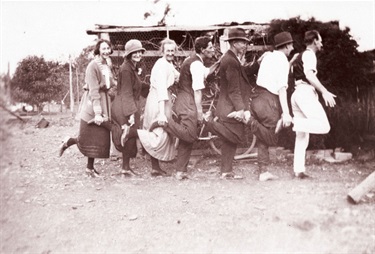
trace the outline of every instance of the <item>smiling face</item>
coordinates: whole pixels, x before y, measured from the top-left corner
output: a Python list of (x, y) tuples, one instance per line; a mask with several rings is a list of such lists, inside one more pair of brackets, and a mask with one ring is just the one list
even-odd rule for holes
[(206, 48), (202, 50), (202, 52), (205, 58), (212, 58), (214, 54), (214, 48), (212, 42), (209, 42)]
[(245, 40), (236, 40), (233, 42), (233, 46), (236, 52), (237, 53), (241, 55), (243, 55), (246, 51), (248, 42)]
[(132, 62), (137, 63), (141, 61), (143, 54), (143, 50), (138, 50), (140, 51), (133, 52), (131, 55), (131, 61), (134, 61)]
[(164, 45), (164, 49), (163, 54), (167, 61), (169, 62), (173, 61), (176, 51), (176, 49), (175, 45), (176, 44), (168, 43)]
[(99, 51), (99, 55), (104, 59), (108, 59), (111, 54), (111, 47), (107, 44), (109, 43), (103, 42), (100, 44)]

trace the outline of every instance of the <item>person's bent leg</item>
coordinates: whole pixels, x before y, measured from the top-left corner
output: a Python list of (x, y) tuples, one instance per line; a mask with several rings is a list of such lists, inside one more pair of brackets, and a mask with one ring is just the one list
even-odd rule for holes
[(319, 98), (316, 91), (309, 85), (298, 85), (295, 92), (293, 94), (291, 100), (292, 108), (294, 117), (293, 120), (293, 130), (297, 132), (306, 132), (316, 134), (324, 134), (328, 133), (330, 129), (330, 125), (325, 111), (323, 107), (319, 102)]
[(275, 133), (275, 127), (266, 127), (259, 122), (255, 118), (251, 117), (249, 123), (248, 121), (247, 126), (249, 126), (251, 133), (252, 133), (256, 136), (258, 140), (262, 140), (267, 146), (276, 146), (278, 141), (278, 134)]
[(187, 142), (193, 143), (197, 138), (197, 129), (193, 127), (194, 126), (190, 123), (189, 125), (184, 124), (184, 121), (176, 122), (173, 118), (169, 118), (167, 126), (164, 127), (164, 130), (176, 137)]
[(70, 138), (65, 142), (64, 142), (60, 148), (59, 153), (59, 157), (61, 157), (65, 151), (66, 149), (75, 144), (77, 144), (77, 138)]

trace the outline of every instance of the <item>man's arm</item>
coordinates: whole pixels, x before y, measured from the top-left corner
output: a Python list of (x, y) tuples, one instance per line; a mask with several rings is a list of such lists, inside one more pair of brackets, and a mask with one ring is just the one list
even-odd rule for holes
[(281, 105), (282, 111), (282, 115), (283, 125), (284, 127), (288, 127), (290, 126), (292, 122), (292, 118), (290, 115), (290, 113), (287, 101), (287, 92), (286, 87), (282, 87), (279, 91), (279, 100)]
[(326, 105), (327, 106), (334, 107), (336, 103), (334, 98), (337, 96), (333, 94), (327, 90), (319, 80), (315, 74), (316, 73), (312, 70), (310, 70), (305, 73), (307, 79), (312, 86), (321, 93)]
[(202, 90), (197, 90), (195, 91), (194, 92), (194, 98), (197, 109), (198, 117), (198, 121), (203, 121), (203, 111), (201, 101), (202, 103)]

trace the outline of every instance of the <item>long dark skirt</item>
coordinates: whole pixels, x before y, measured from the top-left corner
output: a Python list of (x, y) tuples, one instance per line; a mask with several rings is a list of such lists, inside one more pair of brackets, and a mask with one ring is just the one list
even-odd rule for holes
[(103, 127), (104, 126), (99, 126), (95, 124), (88, 124), (85, 121), (81, 120), (80, 124), (80, 128), (77, 145), (81, 153), (86, 156), (92, 158), (109, 158), (110, 152), (110, 131)]

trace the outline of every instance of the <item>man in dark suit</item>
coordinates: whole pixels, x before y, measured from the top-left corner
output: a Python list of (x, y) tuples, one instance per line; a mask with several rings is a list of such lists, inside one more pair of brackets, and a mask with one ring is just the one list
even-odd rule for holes
[[(240, 59), (245, 55), (249, 40), (246, 35), (245, 30), (241, 28), (231, 28), (228, 32), (228, 37), (225, 39), (230, 43), (230, 48), (222, 57), (219, 71), (220, 83), (220, 93), (216, 110), (217, 120), (208, 122), (208, 128), (222, 139), (221, 155), (221, 178), (241, 179), (242, 176), (234, 174), (232, 166), (233, 161), (238, 144), (242, 141), (245, 134), (244, 124), (240, 122), (244, 117), (244, 112), (249, 110), (249, 95), (250, 91), (248, 78), (241, 65)], [(236, 111), (234, 118), (228, 118), (227, 114)]]

